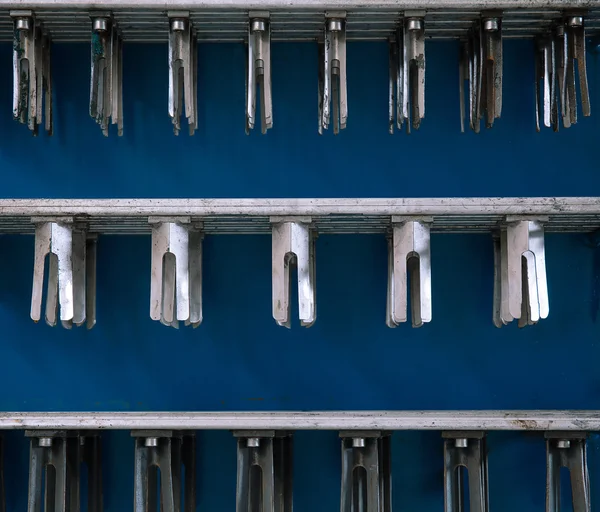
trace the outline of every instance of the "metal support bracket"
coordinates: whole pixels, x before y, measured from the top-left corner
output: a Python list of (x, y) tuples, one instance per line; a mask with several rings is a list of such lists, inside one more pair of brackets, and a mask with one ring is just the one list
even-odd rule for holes
[(60, 319), (63, 327), (70, 329), (73, 325), (80, 326), (85, 323), (89, 330), (96, 324), (96, 236), (87, 236), (87, 226), (74, 222), (72, 216), (54, 219), (42, 218), (31, 219), (36, 225), (34, 267), (31, 313), (31, 318), (36, 322), (40, 321), (44, 281), (45, 259), (48, 254), (48, 278), (45, 316), (47, 325), (55, 326), (60, 305)]
[[(402, 52), (403, 56), (402, 87), (402, 118), (407, 121), (407, 133), (410, 133), (411, 128), (418, 129), (425, 114), (425, 25), (424, 14), (414, 13), (405, 13), (403, 24), (403, 36)], [(398, 41), (400, 38), (400, 33), (398, 33)]]
[(546, 512), (559, 512), (561, 508), (560, 503), (560, 489), (561, 485), (560, 468), (565, 466), (569, 471), (572, 499), (572, 512), (591, 512), (589, 475), (587, 466), (586, 433), (578, 432), (546, 432), (545, 436), (547, 441), (547, 477), (546, 500)]
[(535, 72), (536, 120), (536, 131), (541, 132), (541, 126), (552, 127), (556, 133), (559, 129), (559, 123), (557, 93), (557, 66), (556, 43), (554, 35), (550, 33), (536, 37), (535, 42)]
[[(195, 434), (187, 432), (146, 430), (148, 431), (132, 431), (131, 435), (135, 438), (135, 457), (134, 512), (141, 512), (155, 511), (159, 509), (163, 512), (194, 512), (196, 508), (196, 441)], [(158, 491), (157, 487), (158, 479), (157, 469), (160, 469), (160, 502), (158, 498)], [(185, 468), (185, 479), (183, 493), (181, 477), (182, 467)]]
[(246, 90), (246, 135), (255, 127), (256, 111), (256, 94), (260, 96), (261, 124), (261, 130), (264, 135), (273, 125), (272, 91), (270, 45), (271, 40), (270, 17), (269, 11), (250, 11), (249, 18), (247, 57)]
[(408, 318), (408, 306), (407, 289), (410, 276), (412, 327), (420, 327), (425, 323), (430, 322), (432, 317), (431, 271), (430, 236), (430, 225), (433, 219), (426, 217), (400, 217), (392, 216), (392, 233), (388, 240), (388, 276), (387, 299), (387, 327), (396, 327), (399, 323), (406, 322)]
[(51, 57), (51, 41), (49, 35), (41, 23), (37, 21), (33, 12), (29, 10), (14, 10), (9, 13), (13, 19), (13, 118), (26, 125), (37, 136), (43, 116), (45, 120), (45, 129), (51, 136), (53, 131), (52, 102)]
[(150, 316), (153, 320), (158, 320), (165, 325), (178, 328), (180, 320), (188, 326), (198, 327), (202, 321), (202, 242), (203, 238), (202, 223), (193, 221), (188, 217), (170, 218), (150, 217), (149, 221), (152, 225), (152, 250)]
[(494, 324), (499, 328), (515, 319), (519, 319), (519, 327), (536, 324), (540, 319), (548, 318), (549, 305), (545, 258), (543, 222), (546, 218), (528, 218), (506, 216), (506, 225), (501, 228), (500, 234), (494, 237), (494, 259), (495, 263), (494, 280)]
[(110, 124), (116, 124), (119, 136), (123, 135), (122, 63), (122, 36), (115, 20), (110, 12), (90, 13), (92, 22), (91, 55), (90, 103), (89, 107), (90, 115), (100, 126), (104, 135), (108, 137)]
[(237, 463), (236, 512), (291, 512), (293, 500), (293, 438), (291, 433), (284, 431), (235, 431), (234, 436), (238, 438)]
[(342, 444), (341, 512), (391, 512), (391, 439), (389, 433), (378, 431), (341, 431)]
[(486, 128), (492, 128), (495, 119), (501, 117), (502, 103), (503, 59), (502, 28), (502, 20), (501, 13), (489, 12), (482, 16), (480, 29), (481, 37), (481, 49), (482, 53), (480, 79), (478, 85), (481, 91), (481, 98), (480, 102), (481, 116), (486, 118)]
[[(469, 511), (474, 512), (487, 512), (489, 508), (487, 454), (485, 442), (485, 432), (454, 431), (441, 433), (444, 439), (444, 450), (445, 512), (463, 512), (465, 508), (465, 499), (469, 500)], [(466, 469), (469, 486), (469, 495), (467, 499), (464, 495), (464, 471)]]
[(299, 316), (302, 327), (309, 327), (314, 324), (316, 317), (316, 281), (315, 246), (316, 234), (310, 225), (311, 217), (271, 217), (272, 229), (272, 283), (273, 317), (280, 326), (291, 327), (290, 308), (290, 276), (291, 268), (294, 264), (297, 269)]
[(348, 115), (346, 57), (346, 11), (332, 11), (325, 14), (324, 42), (319, 42), (319, 60), (320, 64), (319, 77), (319, 134), (328, 129), (332, 115), (333, 118), (333, 134), (338, 134), (340, 130), (346, 128)]
[(169, 114), (172, 120), (175, 135), (179, 134), (181, 127), (181, 116), (185, 106), (185, 116), (188, 122), (189, 134), (193, 135), (198, 125), (197, 98), (198, 51), (197, 46), (197, 36), (191, 22), (189, 12), (185, 11), (171, 11), (167, 13), (169, 18), (169, 52), (168, 56), (169, 74)]

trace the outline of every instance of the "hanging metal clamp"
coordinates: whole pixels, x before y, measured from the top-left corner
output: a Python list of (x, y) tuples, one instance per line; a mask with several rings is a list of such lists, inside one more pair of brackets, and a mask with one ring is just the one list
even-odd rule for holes
[[(378, 431), (341, 431), (340, 435), (342, 444), (341, 512), (349, 512), (361, 510), (365, 512), (391, 512), (391, 439), (389, 433)], [(366, 502), (366, 509), (362, 504)]]
[(430, 235), (430, 226), (433, 221), (432, 217), (411, 217), (393, 216), (391, 233), (388, 239), (388, 276), (387, 299), (387, 327), (395, 327), (408, 320), (408, 309), (407, 289), (410, 278), (412, 327), (421, 327), (424, 323), (431, 322), (432, 314), (431, 270)]
[(53, 131), (52, 101), (51, 56), (51, 42), (50, 37), (41, 23), (37, 21), (33, 12), (29, 10), (14, 10), (9, 12), (13, 20), (13, 118), (26, 125), (37, 136), (44, 112), (45, 122), (45, 128), (50, 136)]
[(546, 500), (546, 512), (559, 512), (561, 508), (560, 492), (561, 482), (560, 468), (564, 467), (568, 469), (572, 496), (572, 512), (591, 512), (590, 491), (590, 486), (587, 462), (586, 433), (578, 432), (545, 432), (547, 443), (547, 477)]
[(73, 217), (62, 217), (60, 218), (33, 218), (32, 222), (36, 225), (33, 284), (31, 308), (31, 318), (36, 322), (40, 321), (44, 283), (45, 259), (48, 254), (48, 277), (45, 316), (47, 325), (55, 326), (59, 309), (62, 326), (69, 329), (74, 325), (79, 326), (85, 324), (89, 330), (96, 324), (96, 253), (97, 237), (87, 233), (87, 224), (76, 221)]
[(152, 250), (150, 316), (153, 320), (158, 320), (165, 325), (178, 328), (180, 321), (197, 328), (202, 323), (202, 256), (203, 224), (188, 217), (149, 217), (149, 222), (152, 226)]
[(316, 278), (315, 249), (316, 233), (312, 227), (310, 217), (271, 217), (272, 229), (272, 285), (273, 317), (280, 326), (291, 327), (290, 308), (290, 275), (292, 266), (296, 266), (297, 270), (299, 317), (302, 326), (309, 327), (316, 321)]
[(119, 136), (123, 135), (122, 79), (122, 36), (115, 20), (110, 12), (91, 12), (90, 16), (92, 21), (90, 101), (89, 109), (90, 115), (100, 126), (104, 135), (108, 137), (110, 124), (116, 124)]
[(549, 311), (549, 303), (546, 270), (543, 223), (548, 217), (526, 218), (518, 216), (507, 216), (500, 232), (494, 235), (494, 260), (495, 264), (494, 279), (494, 323), (498, 328), (517, 318), (519, 327), (536, 324), (540, 319), (547, 318)]
[(286, 431), (234, 431), (234, 435), (237, 439), (237, 471), (236, 512), (292, 512), (293, 494), (293, 438), (291, 433)]
[(261, 130), (264, 135), (273, 125), (270, 43), (271, 42), (270, 15), (268, 11), (250, 11), (249, 16), (248, 44), (247, 51), (246, 100), (246, 135), (255, 127), (256, 111), (256, 94), (260, 96), (261, 124)]
[(466, 470), (469, 485), (468, 508), (471, 512), (487, 512), (489, 508), (487, 453), (485, 441), (485, 432), (462, 431), (442, 432), (444, 440), (444, 452), (445, 512), (464, 512), (466, 500), (465, 498), (463, 481), (465, 477), (464, 473)]

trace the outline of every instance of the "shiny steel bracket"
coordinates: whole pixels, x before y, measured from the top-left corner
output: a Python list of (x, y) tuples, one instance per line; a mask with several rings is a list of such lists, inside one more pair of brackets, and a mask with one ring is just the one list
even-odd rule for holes
[(319, 134), (328, 129), (333, 115), (333, 134), (338, 134), (340, 130), (346, 128), (348, 115), (346, 57), (346, 11), (332, 11), (326, 13), (324, 36), (324, 41), (319, 41), (319, 60), (320, 64), (319, 75)]
[(202, 242), (203, 238), (202, 223), (194, 222), (188, 217), (168, 218), (150, 216), (149, 221), (152, 225), (152, 251), (150, 317), (154, 320), (158, 320), (165, 325), (178, 328), (180, 320), (187, 326), (198, 327), (202, 321)]
[(480, 102), (481, 116), (486, 118), (486, 128), (492, 128), (494, 120), (501, 117), (502, 103), (503, 61), (502, 28), (502, 18), (500, 13), (491, 13), (482, 17), (480, 30), (481, 38), (481, 45), (482, 53), (480, 79), (478, 86), (481, 91), (481, 98)]
[(66, 512), (80, 510), (81, 482), (81, 464), (86, 464), (88, 472), (87, 510), (91, 512), (103, 512), (102, 487), (101, 447), (99, 433), (93, 433), (73, 431), (54, 431), (34, 430), (25, 432), (25, 436), (30, 438), (30, 457), (28, 503), (28, 512), (38, 512), (43, 508), (48, 512)]
[(547, 447), (547, 476), (546, 499), (546, 512), (560, 512), (561, 506), (560, 494), (561, 480), (560, 470), (563, 466), (568, 469), (571, 488), (573, 512), (591, 512), (590, 491), (590, 486), (587, 462), (586, 433), (582, 432), (545, 432)]
[(572, 15), (566, 17), (556, 30), (556, 38), (559, 92), (561, 107), (561, 115), (563, 119), (563, 125), (566, 129), (577, 122), (577, 111), (578, 107), (576, 86), (575, 65), (577, 64), (578, 77), (582, 114), (588, 117), (591, 113), (587, 74), (585, 40), (585, 28), (583, 15)]
[[(485, 432), (462, 431), (453, 431), (451, 432), (443, 432), (444, 442), (444, 473), (445, 491), (444, 496), (445, 512), (464, 512), (467, 498), (470, 512), (485, 512), (489, 511), (488, 476), (487, 454), (485, 440)], [(464, 487), (463, 480), (468, 477), (469, 497), (464, 497)], [(463, 475), (466, 470), (467, 476)]]
[(402, 35), (398, 31), (397, 40), (403, 37), (402, 48), (402, 92), (401, 96), (402, 102), (402, 119), (406, 121), (407, 134), (412, 129), (418, 129), (425, 114), (425, 29), (424, 12), (405, 12)]
[[(187, 432), (169, 431), (149, 431), (132, 431), (131, 435), (135, 438), (134, 495), (134, 512), (144, 512), (161, 510), (163, 512), (196, 512), (196, 441), (195, 434)], [(160, 470), (160, 501), (158, 497), (158, 470)], [(182, 467), (185, 471), (185, 480), (182, 494)]]
[(41, 23), (37, 21), (33, 12), (29, 10), (14, 10), (9, 13), (13, 19), (13, 118), (21, 123), (26, 124), (33, 134), (37, 136), (44, 113), (45, 123), (45, 129), (51, 136), (53, 132), (52, 98), (51, 59), (51, 42), (50, 37)]
[(553, 34), (545, 34), (535, 38), (535, 89), (536, 111), (536, 128), (537, 132), (541, 132), (541, 125), (548, 128), (552, 127), (556, 133), (559, 129), (558, 103), (557, 96), (557, 71), (556, 42)]
[(256, 95), (260, 96), (261, 124), (261, 130), (264, 135), (273, 125), (270, 43), (271, 42), (270, 15), (268, 11), (250, 11), (249, 16), (250, 17), (248, 35), (246, 89), (246, 135), (255, 127), (256, 113)]
[(396, 34), (391, 35), (388, 39), (389, 61), (389, 122), (388, 127), (390, 135), (394, 133), (395, 127), (400, 131), (404, 122), (403, 109), (403, 45), (404, 41), (403, 32), (403, 25), (400, 25)]
[(506, 216), (506, 223), (494, 237), (494, 259), (495, 263), (494, 282), (494, 323), (498, 328), (517, 318), (519, 327), (536, 324), (540, 319), (548, 318), (549, 305), (545, 258), (543, 223), (547, 218), (540, 217), (536, 219), (513, 216)]
[(299, 316), (301, 325), (308, 328), (316, 321), (316, 283), (315, 246), (316, 234), (311, 227), (311, 217), (271, 217), (272, 229), (272, 285), (273, 317), (280, 326), (291, 328), (290, 307), (290, 277), (291, 267), (295, 265), (297, 269)]
[(236, 512), (292, 512), (293, 496), (293, 438), (290, 432), (282, 431), (235, 431), (234, 435), (237, 439), (237, 469)]
[(185, 106), (185, 116), (188, 122), (189, 134), (193, 135), (198, 125), (197, 98), (198, 51), (197, 46), (197, 35), (192, 25), (188, 11), (169, 11), (169, 52), (168, 56), (169, 72), (169, 114), (172, 120), (175, 135), (179, 134), (181, 127), (181, 117)]
[(468, 109), (469, 127), (476, 133), (480, 133), (481, 105), (481, 77), (482, 48), (481, 39), (480, 24), (479, 21), (477, 25), (469, 30), (466, 37), (461, 40), (459, 63), (459, 96), (461, 133), (465, 132), (465, 115), (466, 111), (465, 98), (465, 83), (468, 82)]
[(391, 512), (392, 508), (391, 499), (391, 440), (389, 433), (378, 431), (341, 431), (340, 435), (342, 444), (341, 512)]
[(122, 37), (116, 22), (110, 13), (91, 13), (92, 26), (91, 49), (90, 103), (89, 108), (90, 115), (100, 126), (104, 135), (108, 137), (110, 124), (116, 124), (119, 136), (123, 136), (122, 63)]
[(31, 318), (37, 323), (41, 317), (41, 307), (44, 284), (45, 262), (46, 255), (48, 255), (48, 276), (45, 318), (48, 325), (55, 326), (60, 305), (60, 320), (63, 327), (70, 329), (73, 325), (80, 326), (85, 323), (89, 330), (96, 324), (96, 237), (88, 235), (86, 226), (76, 222), (70, 217), (52, 219), (44, 218), (33, 218), (32, 222), (36, 225), (33, 285), (31, 309)]
[(399, 323), (406, 322), (408, 318), (408, 303), (407, 294), (408, 280), (410, 276), (412, 327), (421, 327), (424, 323), (431, 322), (432, 314), (431, 270), (430, 238), (430, 225), (433, 219), (428, 217), (408, 217), (392, 216), (392, 231), (388, 241), (388, 277), (387, 300), (387, 327), (396, 327)]

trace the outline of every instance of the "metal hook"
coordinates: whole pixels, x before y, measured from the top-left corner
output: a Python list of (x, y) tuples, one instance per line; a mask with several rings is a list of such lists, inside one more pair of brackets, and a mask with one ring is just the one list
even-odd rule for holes
[(257, 89), (260, 96), (261, 122), (261, 130), (264, 135), (273, 125), (271, 71), (270, 46), (270, 12), (251, 12), (249, 14), (248, 48), (247, 49), (248, 55), (246, 85), (246, 135), (254, 128), (255, 122), (256, 101)]
[(413, 219), (393, 216), (392, 221), (392, 232), (388, 245), (388, 280), (387, 303), (387, 327), (396, 327), (399, 323), (406, 322), (408, 307), (407, 292), (408, 276), (410, 275), (412, 327), (419, 327), (426, 323), (431, 321), (432, 315), (430, 233), (431, 218), (425, 218)]
[(158, 320), (165, 325), (178, 328), (180, 320), (186, 325), (199, 326), (202, 321), (202, 245), (203, 234), (201, 223), (192, 223), (190, 218), (152, 218), (148, 221), (153, 224), (152, 231), (152, 255), (150, 316), (154, 320)]

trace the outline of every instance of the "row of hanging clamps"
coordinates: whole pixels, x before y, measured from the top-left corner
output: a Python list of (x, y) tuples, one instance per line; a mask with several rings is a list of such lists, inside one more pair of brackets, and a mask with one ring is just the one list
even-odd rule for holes
[[(58, 317), (65, 328), (86, 324), (89, 329), (96, 323), (96, 256), (97, 236), (88, 232), (87, 225), (70, 217), (32, 219), (36, 226), (31, 318), (37, 322), (41, 316), (46, 260), (48, 265), (47, 276), (45, 317), (48, 324), (54, 327)], [(190, 217), (149, 217), (152, 233), (150, 317), (168, 326), (179, 327), (179, 322), (196, 327), (202, 323), (202, 245), (204, 236), (203, 223)], [(507, 216), (499, 230), (494, 233), (494, 268), (493, 321), (498, 328), (517, 318), (519, 326), (532, 325), (548, 316), (549, 306), (546, 272), (543, 224), (547, 217), (529, 218)], [(432, 292), (430, 232), (433, 218), (392, 216), (388, 237), (388, 271), (386, 323), (391, 328), (408, 321), (410, 296), (410, 314), (413, 327), (419, 327), (432, 320)], [(317, 234), (312, 217), (270, 217), (272, 231), (272, 312), (277, 324), (291, 327), (290, 297), (292, 268), (296, 269), (299, 320), (302, 326), (309, 327), (316, 321), (316, 262), (315, 249)]]

